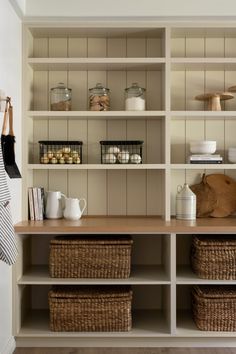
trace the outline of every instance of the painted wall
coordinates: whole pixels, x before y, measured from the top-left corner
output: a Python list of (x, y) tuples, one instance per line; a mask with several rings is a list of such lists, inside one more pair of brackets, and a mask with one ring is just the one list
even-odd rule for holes
[[(17, 162), (21, 167), (21, 42), (21, 22), (8, 0), (0, 0), (0, 85), (0, 89), (4, 89), (7, 95), (12, 97), (14, 107), (15, 133), (17, 140), (17, 147), (16, 152)], [(12, 344), (11, 315), (12, 308), (11, 303), (11, 268), (0, 261), (0, 354), (8, 354), (8, 350)], [(17, 179), (18, 180), (9, 180), (12, 197), (12, 201), (11, 205), (14, 219), (15, 222), (21, 220), (21, 180)], [(0, 113), (0, 126), (2, 126), (3, 113)]]
[(121, 0), (117, 1), (105, 0), (94, 1), (74, 0), (39, 0), (26, 0), (26, 16), (41, 16), (45, 17), (50, 16), (54, 17), (59, 16), (66, 17), (64, 16), (93, 17), (109, 17), (113, 16), (118, 17), (130, 17), (139, 16), (143, 17), (148, 16), (152, 17), (169, 16), (236, 16), (236, 4), (235, 0), (228, 0), (227, 5), (220, 0), (177, 0), (145, 0)]

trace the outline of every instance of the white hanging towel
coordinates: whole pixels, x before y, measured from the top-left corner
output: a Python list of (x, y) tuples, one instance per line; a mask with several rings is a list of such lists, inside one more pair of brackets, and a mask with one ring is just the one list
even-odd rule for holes
[(0, 143), (0, 259), (9, 265), (11, 265), (15, 263), (17, 256), (17, 249), (14, 228), (10, 208), (9, 201), (10, 203), (10, 194), (7, 183), (6, 174), (3, 161), (1, 145)]

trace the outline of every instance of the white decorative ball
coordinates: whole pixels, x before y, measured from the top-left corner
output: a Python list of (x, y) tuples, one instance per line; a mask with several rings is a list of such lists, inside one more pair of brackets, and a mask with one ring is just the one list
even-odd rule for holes
[(50, 159), (52, 159), (54, 155), (52, 151), (48, 151), (47, 153), (47, 157)]
[(138, 154), (132, 154), (130, 158), (131, 163), (136, 164), (140, 164), (142, 160), (140, 155)]
[(60, 164), (65, 164), (65, 160), (62, 156), (59, 161)]
[(102, 157), (102, 162), (105, 164), (110, 164), (108, 163), (112, 164), (116, 163), (116, 157), (115, 155), (110, 153), (111, 154), (104, 154)]
[(52, 165), (53, 164), (57, 164), (58, 162), (57, 158), (55, 157), (54, 156), (51, 160)]
[(62, 151), (64, 152), (62, 153), (69, 154), (71, 150), (71, 148), (69, 147), (63, 147)]
[(69, 156), (66, 160), (66, 163), (71, 164), (73, 163), (73, 158)]
[(107, 151), (108, 154), (118, 154), (120, 151), (119, 147), (115, 146), (110, 146)]
[(127, 163), (129, 162), (129, 158), (130, 156), (128, 151), (121, 151), (118, 155), (117, 157), (120, 164), (121, 163)]

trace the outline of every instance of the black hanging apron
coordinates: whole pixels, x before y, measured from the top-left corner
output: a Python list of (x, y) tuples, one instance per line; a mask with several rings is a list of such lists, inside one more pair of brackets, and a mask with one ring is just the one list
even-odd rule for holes
[(7, 183), (6, 174), (3, 161), (1, 145), (0, 143), (0, 259), (9, 265), (11, 265), (15, 263), (17, 256), (17, 249), (14, 229), (11, 215), (10, 206), (10, 194)]

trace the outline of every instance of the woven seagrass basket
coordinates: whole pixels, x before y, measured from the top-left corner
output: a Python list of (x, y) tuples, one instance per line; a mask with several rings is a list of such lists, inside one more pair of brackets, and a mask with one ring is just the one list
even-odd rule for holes
[(131, 308), (132, 296), (132, 292), (129, 287), (117, 287), (113, 286), (95, 287), (83, 287), (73, 286), (67, 287), (54, 287), (49, 293), (50, 323), (50, 329), (53, 331), (85, 331), (83, 332), (106, 331), (110, 332), (117, 331), (127, 331), (131, 330), (132, 324)]
[(195, 286), (192, 291), (192, 302), (193, 318), (197, 327), (201, 330), (210, 331), (236, 331), (236, 290), (235, 286), (227, 286), (224, 285), (220, 286)]
[(218, 280), (232, 280), (236, 279), (236, 239), (232, 236), (228, 235), (220, 236), (214, 235), (209, 235), (205, 236), (201, 235), (202, 236), (195, 236), (193, 237), (191, 253), (191, 261), (193, 270), (200, 278)]
[(127, 278), (130, 276), (131, 264), (131, 252), (132, 240), (130, 236), (122, 237), (105, 236), (73, 237), (57, 237), (51, 241), (50, 248), (50, 257), (49, 261), (51, 277), (60, 278)]

